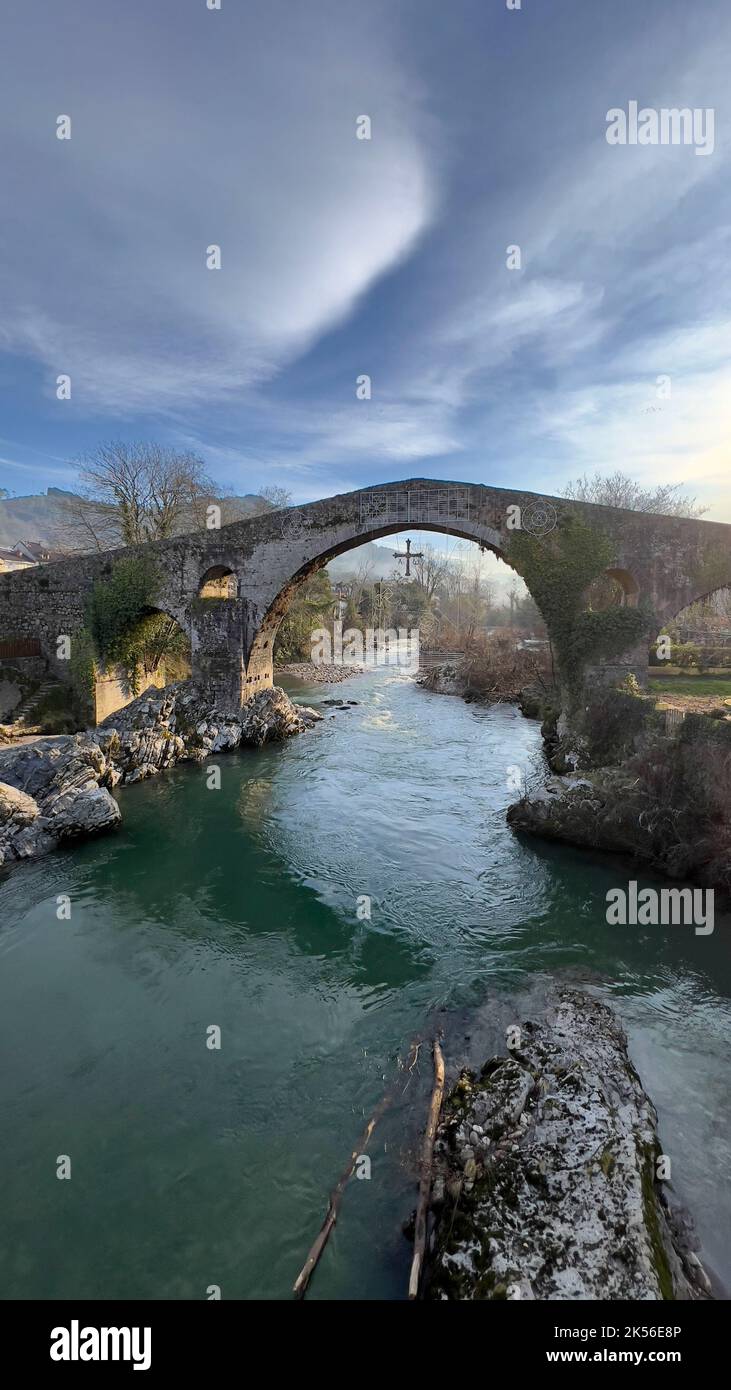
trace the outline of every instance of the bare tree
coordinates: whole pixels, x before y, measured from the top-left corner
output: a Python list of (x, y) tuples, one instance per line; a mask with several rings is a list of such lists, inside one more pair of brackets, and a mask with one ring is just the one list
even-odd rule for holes
[(432, 600), (438, 588), (445, 578), (449, 570), (449, 559), (447, 555), (431, 546), (425, 544), (422, 554), (412, 559), (414, 577), (418, 585), (424, 592), (428, 600)]
[(193, 529), (202, 524), (204, 508), (220, 491), (206, 474), (203, 462), (197, 455), (154, 444), (113, 441), (102, 445), (79, 460), (80, 495), (64, 499), (60, 538), (73, 549), (91, 550), (158, 540)]
[(367, 558), (360, 560), (350, 584), (350, 597), (353, 608), (359, 611), (364, 592), (371, 582), (373, 567), (373, 561)]
[(283, 486), (271, 484), (254, 488), (253, 499), (247, 497), (246, 506), (246, 516), (257, 516), (267, 514), (273, 511), (285, 510), (290, 507), (292, 498), (291, 492)]
[(61, 499), (58, 512), (58, 519), (54, 521), (52, 528), (52, 540), (61, 550), (78, 551), (85, 553), (97, 550), (101, 551), (120, 546), (123, 542), (117, 509), (112, 505), (99, 502), (86, 495), (78, 494), (69, 494)]
[(610, 474), (602, 474), (597, 471), (591, 476), (585, 474), (567, 484), (562, 493), (564, 497), (585, 502), (652, 513), (693, 518), (697, 518), (705, 514), (707, 507), (699, 506), (695, 497), (688, 497), (684, 490), (685, 483), (668, 483), (646, 488), (620, 470)]
[(262, 490), (259, 495), (269, 502), (271, 506), (277, 509), (289, 506), (292, 500), (292, 495), (290, 490), (280, 485), (269, 485)]
[(279, 510), (290, 506), (292, 498), (291, 492), (283, 486), (277, 485), (268, 485), (256, 489), (255, 494), (262, 506), (257, 506), (252, 514), (251, 510), (248, 515), (268, 512), (272, 510)]

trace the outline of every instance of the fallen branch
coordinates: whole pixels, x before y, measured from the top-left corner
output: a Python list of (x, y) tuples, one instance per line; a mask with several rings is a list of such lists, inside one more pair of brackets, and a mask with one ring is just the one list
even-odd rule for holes
[(404, 1095), (411, 1082), (412, 1075), (418, 1061), (418, 1057), (421, 1046), (421, 1040), (418, 1043), (412, 1044), (411, 1053), (413, 1057), (411, 1065), (406, 1068), (409, 1074), (406, 1084), (403, 1089), (403, 1093)]
[[(345, 1189), (355, 1168), (358, 1159), (366, 1148), (376, 1124), (393, 1100), (396, 1087), (391, 1087), (385, 1094), (373, 1113), (350, 1157), (350, 1162), (330, 1195), (326, 1216), (304, 1264), (293, 1286), (294, 1297), (300, 1298), (304, 1296), (309, 1282), (336, 1222)], [(413, 1066), (417, 1056), (419, 1044), (413, 1043), (409, 1055), (415, 1054)]]
[(436, 1132), (443, 1096), (445, 1077), (444, 1060), (439, 1042), (436, 1038), (433, 1046), (435, 1079), (426, 1127), (422, 1144), (420, 1185), (415, 1224), (414, 1251), (410, 1274), (408, 1296), (410, 1300), (417, 1299), (426, 1245), (426, 1220), (432, 1182), (432, 1171), (433, 1151)]

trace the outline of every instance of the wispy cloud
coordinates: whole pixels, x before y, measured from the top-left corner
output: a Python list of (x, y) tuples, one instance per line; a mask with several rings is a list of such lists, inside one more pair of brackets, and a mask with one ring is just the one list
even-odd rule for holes
[[(52, 0), (11, 12), (4, 40), (12, 59), (0, 98), (9, 211), (2, 227), (0, 348), (10, 376), (14, 433), (38, 447), (37, 420), (54, 451), (121, 431), (195, 443), (232, 484), (244, 491), (272, 470), (301, 497), (414, 472), (554, 488), (583, 468), (623, 466), (643, 476), (696, 478), (722, 514), (728, 426), (726, 355), (731, 314), (730, 102), (724, 66), (731, 16), (723, 0), (707, 0), (707, 24), (691, 23), (684, 0), (617, 1), (608, 27), (579, 0), (565, 0), (562, 9), (504, 14), (476, 0), (455, 0), (449, 15), (431, 0), (372, 1), (366, 21), (354, 0), (325, 0), (294, 7), (286, 0), (214, 14), (161, 0), (142, 17), (89, 4), (78, 28), (55, 24)], [(714, 105), (717, 149), (703, 160), (684, 147), (610, 147), (604, 138), (606, 110), (635, 98), (658, 105)], [(60, 371), (72, 375), (73, 401), (59, 408), (53, 386)], [(54, 115), (70, 112), (72, 141), (54, 140)], [(672, 376), (672, 400), (654, 402), (655, 380), (662, 372)], [(372, 376), (373, 399), (357, 401), (354, 383), (361, 372)], [(205, 247), (220, 244), (223, 269), (206, 270)], [(356, 116), (371, 116), (372, 140), (355, 139)], [(522, 269), (507, 269), (507, 246), (521, 247)]]
[[(15, 194), (6, 229), (7, 245), (26, 243), (21, 265), (6, 263), (2, 341), (5, 349), (34, 358), (51, 374), (70, 373), (74, 397), (83, 408), (129, 416), (146, 409), (195, 407), (263, 382), (349, 314), (377, 279), (406, 258), (433, 215), (436, 192), (419, 134), (417, 97), (410, 97), (405, 76), (367, 25), (354, 49), (348, 20), (335, 4), (325, 3), (320, 20), (328, 25), (326, 54), (321, 30), (287, 8), (284, 26), (254, 20), (255, 45), (243, 16), (229, 16), (226, 30), (205, 35), (216, 56), (214, 66), (205, 70), (174, 12), (146, 20), (168, 52), (165, 71), (149, 63), (136, 17), (106, 14), (113, 36), (92, 23), (75, 38), (51, 24), (64, 84), (27, 83), (28, 65), (19, 62), (2, 99), (17, 132)], [(43, 38), (37, 15), (15, 18), (15, 43), (30, 56)], [(376, 130), (370, 142), (355, 139), (361, 93), (370, 103)], [(55, 96), (72, 117), (72, 139), (66, 143), (54, 139)], [(38, 227), (50, 203), (54, 210), (54, 235), (27, 237), (28, 226)], [(206, 247), (221, 246), (221, 270), (207, 269)], [(131, 84), (108, 81), (111, 45), (115, 72), (127, 72)]]

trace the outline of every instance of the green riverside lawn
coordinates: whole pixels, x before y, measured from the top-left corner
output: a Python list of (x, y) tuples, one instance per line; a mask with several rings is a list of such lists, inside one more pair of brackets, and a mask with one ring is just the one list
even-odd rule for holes
[(674, 669), (659, 675), (656, 668), (652, 668), (652, 673), (649, 680), (649, 687), (652, 693), (697, 697), (710, 697), (719, 702), (731, 697), (731, 671), (726, 669), (695, 674), (691, 672)]

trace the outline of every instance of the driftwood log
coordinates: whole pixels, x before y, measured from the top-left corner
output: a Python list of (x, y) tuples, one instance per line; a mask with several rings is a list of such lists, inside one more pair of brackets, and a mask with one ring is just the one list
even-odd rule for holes
[(426, 1246), (427, 1215), (432, 1181), (432, 1169), (434, 1144), (444, 1090), (445, 1078), (444, 1061), (439, 1041), (435, 1039), (433, 1047), (435, 1077), (427, 1123), (422, 1144), (420, 1171), (420, 1186), (415, 1225), (414, 1250), (409, 1282), (409, 1300), (417, 1299), (418, 1295)]
[[(352, 1153), (348, 1164), (330, 1195), (327, 1211), (319, 1232), (311, 1247), (306, 1260), (293, 1286), (293, 1293), (296, 1298), (304, 1297), (310, 1280), (329, 1238), (331, 1232), (336, 1223), (344, 1192), (353, 1173), (358, 1159), (367, 1146), (377, 1122), (392, 1102), (397, 1091), (394, 1085), (385, 1094), (371, 1116)], [(410, 1051), (411, 1065), (405, 1069), (412, 1073), (418, 1054), (420, 1042), (413, 1042)]]

